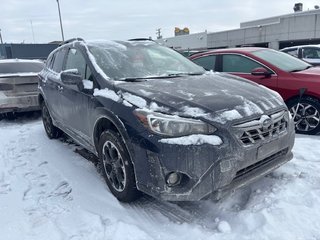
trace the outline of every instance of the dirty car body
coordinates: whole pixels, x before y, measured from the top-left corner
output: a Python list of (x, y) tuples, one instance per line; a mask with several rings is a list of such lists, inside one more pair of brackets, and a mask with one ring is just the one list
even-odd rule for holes
[(25, 112), (29, 111), (40, 110), (38, 102), (38, 73), (43, 69), (44, 65), (41, 61), (33, 60), (11, 59), (5, 60), (0, 60), (0, 113), (19, 112)]
[[(160, 199), (172, 201), (195, 201), (210, 197), (220, 198), (226, 193), (265, 175), (291, 159), (294, 140), (294, 124), (282, 99), (275, 93), (249, 81), (227, 74), (209, 73), (172, 50), (150, 41), (137, 41), (95, 42), (73, 41), (62, 46), (49, 56), (46, 68), (40, 73), (39, 100), (43, 106), (47, 106), (53, 125), (66, 133), (85, 148), (101, 158), (103, 150), (99, 150), (101, 139), (105, 138), (104, 132), (110, 129), (120, 137), (118, 142), (106, 141), (115, 151), (118, 159), (125, 150), (133, 166), (135, 186), (138, 190)], [(121, 164), (114, 172), (121, 173), (120, 177), (111, 176), (114, 188), (111, 192), (122, 190), (120, 182), (129, 179), (127, 171)], [(82, 60), (73, 65), (68, 63), (72, 56), (78, 53)], [(119, 141), (123, 142), (124, 150), (117, 146)], [(107, 172), (113, 163), (102, 168)], [(120, 201), (122, 196), (115, 195)], [(82, 76), (77, 78), (80, 71)], [(58, 63), (53, 59), (60, 59)], [(82, 81), (75, 82), (75, 78)]]

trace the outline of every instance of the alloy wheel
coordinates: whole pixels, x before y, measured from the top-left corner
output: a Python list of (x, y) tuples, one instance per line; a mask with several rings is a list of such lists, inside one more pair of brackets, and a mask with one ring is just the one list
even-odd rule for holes
[(102, 153), (103, 160), (103, 164), (106, 175), (110, 182), (112, 186), (116, 191), (121, 192), (125, 189), (126, 183), (126, 170), (125, 168), (123, 159), (118, 148), (110, 141), (106, 141), (103, 146)]
[(319, 126), (320, 122), (320, 116), (319, 112), (313, 105), (306, 103), (297, 103), (297, 104), (293, 106), (290, 110), (290, 112), (293, 118), (295, 125), (296, 129), (302, 132), (308, 132), (313, 130)]

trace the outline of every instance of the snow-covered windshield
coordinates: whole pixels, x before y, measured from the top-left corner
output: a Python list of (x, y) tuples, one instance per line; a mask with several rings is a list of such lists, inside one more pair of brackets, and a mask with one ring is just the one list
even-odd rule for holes
[(311, 65), (299, 59), (285, 53), (280, 52), (268, 49), (264, 50), (261, 50), (253, 52), (252, 54), (266, 61), (284, 71), (289, 72), (295, 72), (307, 69), (307, 68), (311, 67)]
[(120, 80), (140, 78), (147, 78), (173, 76), (188, 74), (202, 74), (206, 71), (180, 54), (171, 49), (149, 41), (143, 41), (141, 42), (104, 42), (88, 44), (89, 50), (95, 58), (97, 63), (107, 76), (115, 80)]

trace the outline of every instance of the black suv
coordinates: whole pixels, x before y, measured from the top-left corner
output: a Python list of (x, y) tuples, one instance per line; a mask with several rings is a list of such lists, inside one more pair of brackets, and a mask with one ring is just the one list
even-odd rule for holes
[(99, 157), (102, 171), (111, 192), (121, 201), (132, 201), (139, 197), (140, 191), (164, 200), (180, 201), (199, 200), (209, 196), (220, 198), (227, 192), (250, 182), (268, 173), (292, 158), (292, 149), (294, 142), (294, 126), (285, 104), (277, 94), (256, 84), (240, 78), (226, 74), (207, 72), (203, 69), (173, 50), (148, 40), (85, 42), (79, 38), (64, 44), (49, 55), (45, 68), (40, 74), (39, 87), (40, 91), (39, 100), (42, 106), (44, 128), (49, 138), (58, 138), (63, 131), (85, 148)]

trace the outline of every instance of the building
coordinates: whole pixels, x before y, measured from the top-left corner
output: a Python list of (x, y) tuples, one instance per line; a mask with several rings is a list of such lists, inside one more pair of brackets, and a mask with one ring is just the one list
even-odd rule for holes
[(0, 59), (9, 59), (13, 58), (30, 59), (40, 59), (45, 60), (51, 51), (58, 47), (58, 43), (48, 44), (10, 44), (4, 43), (6, 44), (0, 44)]
[(246, 46), (269, 47), (277, 50), (285, 47), (306, 44), (320, 44), (320, 9), (302, 11), (302, 4), (299, 8), (295, 9), (296, 12), (290, 14), (245, 22), (241, 23), (239, 29), (211, 33), (204, 32), (168, 38), (164, 38), (158, 41), (167, 46), (182, 51), (235, 47)]

